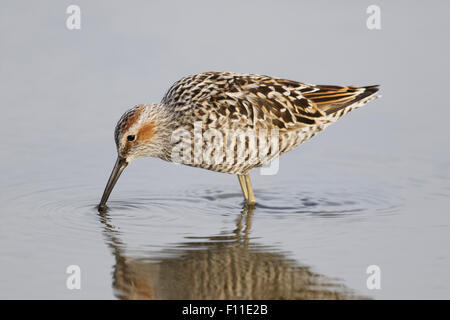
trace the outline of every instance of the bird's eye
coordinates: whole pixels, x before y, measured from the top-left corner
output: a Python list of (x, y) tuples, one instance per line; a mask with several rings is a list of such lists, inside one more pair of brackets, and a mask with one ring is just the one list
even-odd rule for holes
[(134, 141), (135, 139), (135, 135), (128, 135), (127, 138), (128, 141)]

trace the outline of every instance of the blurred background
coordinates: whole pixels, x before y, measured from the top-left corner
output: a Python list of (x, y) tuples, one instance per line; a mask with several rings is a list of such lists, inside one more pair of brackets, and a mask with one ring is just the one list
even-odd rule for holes
[[(448, 122), (450, 111), (446, 97), (449, 71), (449, 2), (374, 1), (79, 1), (2, 1), (0, 12), (0, 90), (1, 94), (0, 157), (0, 298), (199, 298), (256, 298), (279, 299), (324, 298), (450, 298), (450, 217), (450, 160)], [(316, 84), (347, 85), (380, 85), (382, 98), (354, 111), (297, 149), (281, 157), (279, 172), (271, 177), (253, 173), (253, 183), (259, 203), (252, 213), (243, 209), (239, 186), (234, 176), (171, 164), (157, 159), (141, 159), (128, 167), (111, 195), (111, 210), (103, 217), (95, 210), (116, 157), (113, 135), (115, 124), (125, 110), (139, 103), (159, 102), (170, 85), (181, 77), (204, 71), (226, 71), (261, 74)], [(368, 5), (377, 4), (381, 11), (381, 30), (369, 30), (366, 25)], [(66, 285), (68, 265), (78, 265), (81, 270), (81, 290), (69, 290)], [(67, 29), (67, 6), (74, 4), (81, 8), (81, 30)], [(381, 271), (381, 290), (369, 290), (366, 284), (369, 265), (378, 265)]]

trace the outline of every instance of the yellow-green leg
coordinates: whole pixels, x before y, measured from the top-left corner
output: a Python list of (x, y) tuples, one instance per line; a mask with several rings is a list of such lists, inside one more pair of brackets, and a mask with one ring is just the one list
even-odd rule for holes
[(237, 174), (238, 178), (241, 188), (245, 201), (248, 201), (248, 194), (247, 189), (246, 182), (244, 178), (244, 176)]
[(250, 180), (250, 176), (248, 172), (245, 176), (245, 179), (247, 191), (248, 199), (247, 201), (249, 205), (255, 205), (256, 203), (255, 197), (252, 189), (252, 185)]

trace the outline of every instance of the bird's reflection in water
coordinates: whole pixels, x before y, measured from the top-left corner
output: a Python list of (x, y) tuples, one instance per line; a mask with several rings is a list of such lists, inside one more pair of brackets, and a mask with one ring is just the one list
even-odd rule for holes
[(125, 254), (125, 244), (119, 239), (120, 235), (106, 212), (100, 214), (108, 244), (111, 248), (115, 259), (113, 274), (113, 286), (117, 297), (121, 299), (348, 299), (357, 298), (352, 291), (336, 281), (311, 271), (308, 266), (301, 266), (295, 261), (269, 247), (251, 243), (249, 239), (253, 210), (244, 208), (237, 220), (236, 227), (230, 235), (220, 235), (203, 238), (191, 238), (192, 242), (186, 242), (170, 247), (170, 253), (179, 252), (175, 257), (164, 257), (158, 258), (156, 252), (141, 252), (141, 257), (130, 257)]

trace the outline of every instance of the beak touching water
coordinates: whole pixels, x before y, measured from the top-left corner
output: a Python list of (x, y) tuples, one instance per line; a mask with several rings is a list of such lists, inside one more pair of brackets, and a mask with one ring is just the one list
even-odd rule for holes
[(125, 158), (118, 156), (118, 157), (115, 164), (109, 179), (106, 186), (98, 208), (99, 211), (103, 211), (106, 207), (106, 203), (117, 181), (121, 174), (128, 164), (128, 163)]

